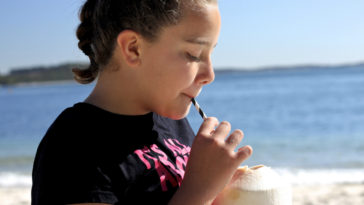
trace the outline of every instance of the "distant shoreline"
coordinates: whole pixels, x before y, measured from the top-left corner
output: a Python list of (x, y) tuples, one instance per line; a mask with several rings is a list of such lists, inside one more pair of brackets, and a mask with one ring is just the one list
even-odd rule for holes
[(10, 88), (19, 87), (34, 86), (51, 85), (56, 85), (69, 84), (73, 83), (76, 84), (78, 83), (74, 80), (52, 80), (48, 81), (40, 81), (26, 82), (22, 82), (11, 84), (4, 85), (0, 84), (0, 88)]
[(72, 71), (73, 68), (84, 68), (88, 65), (84, 63), (67, 63), (63, 64), (45, 67), (41, 66), (27, 68), (23, 68), (13, 69), (8, 75), (2, 76), (0, 74), (0, 86), (6, 86), (17, 85), (21, 83), (43, 83), (43, 82), (47, 83), (55, 81), (70, 81), (74, 80), (74, 77)]
[(267, 71), (273, 71), (292, 70), (313, 69), (330, 69), (359, 68), (364, 68), (364, 63), (352, 63), (350, 64), (345, 64), (331, 65), (311, 64), (298, 65), (286, 66), (269, 66), (254, 68), (247, 68), (227, 67), (222, 67), (215, 69), (215, 72), (226, 72), (231, 71), (242, 72), (246, 72)]
[[(44, 66), (31, 67), (25, 68), (21, 68), (13, 69), (9, 74), (5, 75), (0, 75), (0, 87), (4, 87), (18, 85), (43, 84), (70, 82), (74, 81), (74, 77), (71, 70), (76, 67), (81, 68), (86, 68), (88, 64), (84, 63), (65, 63), (57, 65), (44, 67)], [(258, 72), (291, 71), (299, 71), (315, 69), (335, 69), (358, 68), (364, 68), (364, 63), (353, 63), (351, 64), (329, 65), (322, 65), (312, 64), (289, 66), (269, 66), (257, 68), (247, 68), (225, 67), (219, 67), (215, 69), (216, 74), (222, 73), (233, 72), (246, 72), (250, 73), (254, 72)]]

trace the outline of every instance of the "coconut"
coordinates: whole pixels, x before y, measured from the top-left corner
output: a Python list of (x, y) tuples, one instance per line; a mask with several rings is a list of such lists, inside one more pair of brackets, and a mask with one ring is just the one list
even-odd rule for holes
[(288, 182), (283, 179), (272, 169), (263, 165), (259, 165), (251, 168), (246, 167), (248, 166), (238, 168), (234, 174), (230, 182), (224, 189), (216, 198), (213, 203), (215, 205), (292, 205), (292, 193), (291, 188)]

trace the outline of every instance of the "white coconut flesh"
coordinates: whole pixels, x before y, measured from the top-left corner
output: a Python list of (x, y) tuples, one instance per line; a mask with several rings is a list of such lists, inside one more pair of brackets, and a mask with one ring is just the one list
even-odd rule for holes
[(274, 171), (269, 167), (263, 165), (259, 165), (251, 168), (245, 167), (238, 168), (229, 184), (225, 188), (217, 197), (213, 204), (216, 205), (292, 205), (292, 194), (290, 185), (283, 179)]

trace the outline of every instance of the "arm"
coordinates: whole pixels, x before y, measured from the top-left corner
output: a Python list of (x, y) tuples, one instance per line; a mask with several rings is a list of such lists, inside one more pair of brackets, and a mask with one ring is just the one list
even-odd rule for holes
[(189, 160), (187, 164), (185, 175), (180, 188), (172, 198), (169, 204), (171, 205), (188, 204), (202, 205), (203, 204), (210, 204), (222, 190), (231, 178), (238, 166), (252, 154), (252, 148), (248, 146), (241, 147), (237, 152), (233, 151), (243, 138), (243, 134), (241, 130), (236, 130), (227, 138), (231, 128), (229, 122), (223, 122), (219, 124), (216, 118), (208, 117), (202, 124), (193, 143)]

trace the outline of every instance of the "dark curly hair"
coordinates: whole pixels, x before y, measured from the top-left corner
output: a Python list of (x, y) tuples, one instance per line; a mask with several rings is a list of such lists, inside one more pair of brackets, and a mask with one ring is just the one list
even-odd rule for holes
[(83, 84), (91, 83), (97, 76), (101, 66), (108, 63), (113, 53), (117, 36), (121, 31), (129, 29), (138, 33), (151, 42), (156, 39), (162, 27), (177, 24), (182, 17), (184, 8), (189, 8), (193, 5), (210, 2), (215, 2), (218, 0), (87, 0), (84, 4), (80, 12), (80, 22), (76, 33), (79, 40), (78, 46), (90, 60), (90, 66), (86, 69), (73, 68), (73, 70), (75, 80)]

